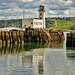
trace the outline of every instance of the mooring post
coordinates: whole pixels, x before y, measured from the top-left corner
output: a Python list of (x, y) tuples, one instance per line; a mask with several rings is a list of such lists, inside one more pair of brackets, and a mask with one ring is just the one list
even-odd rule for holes
[(19, 43), (19, 32), (17, 30), (16, 34), (17, 38), (17, 43)]
[(7, 43), (7, 39), (6, 30), (4, 33), (5, 40), (6, 46), (8, 42)]
[(22, 42), (21, 37), (20, 30), (19, 32), (20, 44)]
[(12, 43), (15, 43), (14, 32), (12, 30), (11, 35), (12, 39)]
[(27, 34), (27, 31), (25, 31), (24, 34), (24, 42), (27, 42), (27, 36), (28, 38)]
[(1, 36), (2, 44), (4, 44), (4, 42), (3, 31), (1, 31)]
[(24, 35), (23, 40), (24, 38), (24, 44), (25, 42), (25, 32), (24, 30)]
[(9, 35), (10, 45), (12, 42), (12, 34), (11, 36), (12, 32), (10, 30)]

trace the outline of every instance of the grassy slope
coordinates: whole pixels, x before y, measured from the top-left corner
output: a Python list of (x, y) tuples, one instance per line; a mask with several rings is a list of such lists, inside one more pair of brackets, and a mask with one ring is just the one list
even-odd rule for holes
[(49, 29), (66, 29), (64, 30), (69, 29), (75, 29), (75, 20), (53, 20), (57, 23), (57, 27), (56, 25), (53, 25), (53, 27), (49, 27)]
[[(75, 20), (58, 20), (54, 19), (46, 18), (46, 28), (53, 29), (75, 29)], [(8, 20), (6, 22), (7, 27), (14, 26), (12, 27), (17, 27), (17, 20)], [(0, 21), (0, 28), (3, 27), (5, 27), (5, 21), (1, 20)], [(19, 22), (19, 27), (22, 27), (22, 20), (20, 19), (18, 20)], [(12, 26), (12, 21), (13, 21), (13, 25)]]
[[(17, 24), (17, 19), (14, 19), (10, 20), (5, 20), (7, 21), (1, 20), (0, 21), (0, 28), (5, 27), (5, 23), (6, 21), (6, 26), (9, 27), (18, 27)], [(18, 19), (19, 25), (19, 27), (22, 27), (22, 20), (20, 19)], [(12, 20), (13, 22), (13, 23), (12, 25)]]

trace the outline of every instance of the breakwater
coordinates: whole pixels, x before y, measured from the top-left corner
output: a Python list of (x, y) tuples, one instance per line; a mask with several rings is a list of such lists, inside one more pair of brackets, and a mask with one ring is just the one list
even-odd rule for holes
[(67, 39), (66, 46), (69, 47), (75, 47), (75, 32), (72, 32), (71, 30), (71, 32), (67, 34)]
[(56, 41), (60, 41), (64, 40), (64, 35), (62, 31), (60, 30), (48, 30), (50, 31), (43, 30), (45, 31), (41, 30), (40, 31), (38, 30), (31, 30), (29, 31), (0, 31), (0, 44), (6, 44), (11, 43), (9, 44), (13, 43), (17, 43), (30, 42), (49, 42)]

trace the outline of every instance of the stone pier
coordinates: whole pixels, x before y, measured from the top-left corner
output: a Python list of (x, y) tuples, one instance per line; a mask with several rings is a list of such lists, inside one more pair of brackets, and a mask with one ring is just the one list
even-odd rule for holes
[(14, 43), (18, 43), (31, 42), (46, 42), (59, 41), (60, 39), (60, 41), (64, 40), (64, 35), (62, 31), (60, 30), (61, 31), (55, 30), (48, 30), (50, 31), (43, 30), (45, 31), (41, 30), (32, 30), (28, 31), (0, 31), (0, 44), (6, 44), (11, 43), (9, 44)]

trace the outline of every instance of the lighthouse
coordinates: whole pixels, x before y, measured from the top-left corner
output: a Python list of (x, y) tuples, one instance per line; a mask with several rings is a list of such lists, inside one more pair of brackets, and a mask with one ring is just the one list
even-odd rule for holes
[(39, 17), (37, 18), (27, 18), (29, 19), (24, 18), (24, 17), (23, 15), (22, 24), (22, 28), (30, 28), (28, 27), (35, 29), (45, 29), (46, 28), (45, 25), (45, 10), (44, 5), (40, 5), (38, 10), (39, 14)]
[(39, 19), (42, 20), (43, 20), (43, 29), (45, 29), (45, 10), (44, 5), (40, 5), (38, 12), (39, 10)]

